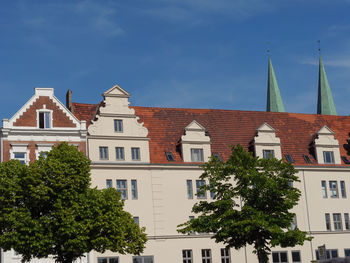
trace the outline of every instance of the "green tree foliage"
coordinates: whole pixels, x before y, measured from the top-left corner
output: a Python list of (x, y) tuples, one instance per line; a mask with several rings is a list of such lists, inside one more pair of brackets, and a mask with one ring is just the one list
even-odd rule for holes
[(11, 160), (0, 164), (0, 246), (6, 251), (12, 248), (22, 256), (22, 262), (28, 261), (32, 258), (43, 258), (53, 255), (58, 263), (70, 263), (91, 250), (103, 252), (107, 249), (116, 252), (138, 254), (143, 251), (146, 240), (145, 228), (138, 228), (131, 215), (123, 210), (123, 203), (118, 192), (114, 189), (97, 190), (96, 188), (90, 188), (90, 161), (84, 154), (66, 143), (62, 143), (48, 152), (46, 158), (42, 157), (35, 162), (28, 165), (22, 165), (16, 160)]
[(211, 158), (209, 162), (203, 165), (204, 171), (200, 178), (210, 183), (202, 187), (202, 191), (210, 191), (216, 196), (212, 202), (202, 201), (194, 205), (192, 210), (198, 217), (180, 225), (178, 231), (182, 233), (199, 232), (213, 233), (213, 237), (216, 242), (222, 242), (228, 247), (239, 249), (247, 245), (252, 245), (260, 263), (268, 262), (268, 256), (270, 252), (270, 247), (279, 246), (285, 247), (303, 244), (305, 240), (310, 240), (310, 237), (306, 237), (306, 232), (301, 231), (297, 228), (290, 229), (295, 214), (289, 211), (298, 203), (300, 196), (300, 191), (292, 186), (291, 182), (299, 181), (295, 175), (296, 171), (292, 165), (276, 159), (262, 159), (254, 157), (239, 145), (232, 147), (232, 154), (226, 162), (222, 162), (217, 158)]

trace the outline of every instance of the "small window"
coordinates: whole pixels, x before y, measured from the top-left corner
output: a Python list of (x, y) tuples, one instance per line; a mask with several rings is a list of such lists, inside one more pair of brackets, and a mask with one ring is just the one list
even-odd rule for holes
[(116, 153), (116, 160), (124, 160), (124, 147), (115, 147)]
[(340, 185), (342, 198), (346, 198), (346, 192), (345, 181), (340, 181)]
[(275, 154), (274, 156), (274, 150), (263, 150), (263, 158), (268, 159), (270, 159), (274, 158)]
[(183, 263), (193, 263), (193, 261), (192, 250), (182, 250)]
[(349, 213), (344, 213), (344, 218), (345, 228), (346, 230), (350, 230), (350, 224), (349, 217)]
[(324, 163), (327, 164), (334, 164), (334, 155), (333, 151), (323, 151)]
[(312, 162), (309, 156), (307, 155), (303, 155), (304, 161), (308, 164), (312, 164)]
[(220, 253), (221, 251), (221, 263), (231, 263), (230, 254), (230, 249), (228, 248), (221, 248)]
[(272, 252), (272, 255), (273, 263), (288, 263), (288, 256), (286, 251), (282, 251), (284, 252)]
[(100, 147), (99, 148), (100, 160), (108, 160), (108, 147), (102, 146)]
[(345, 164), (350, 164), (350, 162), (347, 158), (346, 156), (341, 156), (341, 157)]
[(203, 153), (203, 149), (192, 148), (191, 151), (191, 161), (194, 162), (203, 162), (204, 160)]
[(290, 154), (286, 154), (288, 155), (285, 155), (286, 160), (290, 163), (294, 163), (294, 160)]
[(123, 132), (123, 121), (118, 119), (115, 119), (114, 122), (114, 128), (115, 132), (121, 132), (119, 133)]
[(167, 160), (170, 161), (175, 161), (173, 154), (170, 152), (165, 152)]
[(139, 227), (139, 217), (133, 217), (133, 219), (136, 225), (137, 224)]
[(293, 251), (291, 252), (292, 256), (292, 262), (295, 263), (301, 263), (301, 258), (300, 251)]
[(14, 156), (13, 159), (18, 160), (19, 160), (21, 164), (25, 164), (26, 162), (26, 153), (22, 152), (16, 152), (12, 155)]
[(203, 180), (196, 180), (196, 191), (197, 199), (206, 199), (206, 191), (201, 189), (201, 187), (205, 185), (205, 181)]
[(131, 180), (131, 189), (132, 199), (134, 200), (138, 199), (138, 193), (137, 184), (137, 180)]
[(187, 198), (189, 199), (193, 199), (193, 191), (192, 180), (188, 180), (186, 181), (187, 191)]
[(214, 152), (213, 155), (214, 158), (220, 161), (222, 161), (222, 159), (220, 155), (216, 152)]
[(329, 181), (329, 185), (330, 197), (333, 198), (337, 198), (339, 197), (338, 192), (338, 190), (337, 181)]
[(133, 256), (132, 258), (132, 262), (135, 263), (154, 263), (154, 259), (153, 256)]
[(341, 214), (339, 213), (334, 213), (333, 216), (334, 230), (342, 230), (342, 225)]
[(140, 148), (133, 147), (135, 148), (131, 148), (131, 149), (132, 160), (136, 160), (134, 161), (140, 160)]
[(297, 228), (297, 219), (296, 215), (294, 215), (293, 220), (290, 227), (290, 230), (293, 230)]
[(346, 249), (344, 249), (344, 253), (345, 257), (350, 257), (350, 248)]
[(112, 186), (112, 180), (110, 179), (106, 179), (106, 188), (111, 188)]
[(322, 180), (321, 182), (322, 194), (323, 198), (327, 198), (327, 188), (326, 181)]
[(128, 195), (127, 197), (127, 180), (117, 180), (116, 183), (117, 187), (116, 187), (118, 192), (121, 194), (121, 199), (127, 199)]
[(106, 257), (104, 258), (97, 258), (97, 262), (100, 263), (119, 263), (119, 261), (118, 257), (110, 257), (106, 258)]
[(50, 112), (39, 112), (39, 128), (44, 129), (52, 128), (51, 127), (51, 119), (50, 114), (51, 116)]
[(211, 254), (211, 250), (209, 249), (203, 249), (201, 250), (202, 254), (202, 263), (212, 263)]
[(331, 228), (330, 215), (331, 214), (327, 213), (325, 214), (326, 228), (328, 231), (331, 231)]

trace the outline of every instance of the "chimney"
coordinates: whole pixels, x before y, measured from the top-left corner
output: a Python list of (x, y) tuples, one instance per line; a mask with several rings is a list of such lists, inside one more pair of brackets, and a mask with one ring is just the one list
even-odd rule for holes
[(69, 88), (66, 94), (66, 106), (73, 114), (74, 112), (74, 110), (72, 106), (72, 92)]

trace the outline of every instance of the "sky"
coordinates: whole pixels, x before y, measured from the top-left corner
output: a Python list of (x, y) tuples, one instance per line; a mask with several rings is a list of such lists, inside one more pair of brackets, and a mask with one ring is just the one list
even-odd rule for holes
[(149, 0), (30, 0), (1, 0), (0, 5), (0, 118), (10, 118), (34, 93), (34, 87), (53, 87), (57, 98), (64, 103), (67, 90), (71, 88), (74, 102), (97, 103), (102, 100), (102, 93), (117, 84), (131, 94), (131, 105), (139, 106), (224, 109), (264, 111), (266, 107), (268, 47), (283, 100), (287, 112), (306, 113), (316, 113), (318, 76), (318, 40), (320, 40), (322, 55), (338, 115), (350, 115), (350, 0)]

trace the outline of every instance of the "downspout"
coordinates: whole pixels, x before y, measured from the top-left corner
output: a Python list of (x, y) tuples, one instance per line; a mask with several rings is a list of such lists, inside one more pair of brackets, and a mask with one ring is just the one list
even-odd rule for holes
[[(311, 236), (311, 229), (310, 222), (309, 209), (307, 195), (306, 186), (304, 170), (302, 171), (303, 175), (304, 189), (305, 200), (306, 204), (307, 215), (308, 227), (309, 233)], [(310, 241), (310, 245), (312, 260), (314, 260), (313, 248), (312, 241), (311, 239)]]

